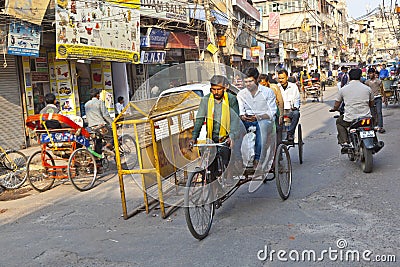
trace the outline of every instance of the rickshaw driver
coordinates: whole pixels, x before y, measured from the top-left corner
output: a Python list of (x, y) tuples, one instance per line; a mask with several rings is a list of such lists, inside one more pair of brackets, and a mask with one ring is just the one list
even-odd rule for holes
[(278, 73), (279, 86), (280, 88), (284, 103), (284, 110), (287, 114), (291, 121), (287, 134), (287, 141), (294, 141), (294, 133), (298, 124), (300, 116), (299, 107), (300, 109), (300, 94), (297, 85), (288, 81), (288, 73), (285, 69), (281, 69)]
[[(207, 139), (209, 139), (216, 143), (226, 141), (229, 147), (221, 147), (220, 152), (222, 156), (224, 165), (227, 166), (230, 160), (231, 153), (231, 149), (236, 148), (239, 142), (236, 142), (237, 136), (239, 132), (239, 109), (238, 102), (235, 96), (227, 92), (229, 85), (227, 78), (221, 75), (214, 75), (210, 81), (211, 86), (210, 93), (202, 97), (197, 114), (192, 135), (192, 139), (188, 141), (190, 150), (196, 142), (201, 130), (204, 121), (206, 121)], [(213, 171), (217, 168), (216, 160), (214, 160), (209, 168)], [(234, 149), (235, 153), (236, 155), (236, 149)]]
[[(100, 90), (96, 89), (93, 89), (89, 92), (92, 99), (88, 101), (85, 105), (86, 119), (87, 119), (89, 128), (94, 131), (99, 131), (102, 135), (104, 139), (107, 143), (102, 149), (104, 151), (112, 155), (115, 153), (111, 150), (114, 148), (113, 139), (111, 127), (112, 121), (113, 121), (105, 105), (104, 101), (100, 101)], [(95, 151), (99, 153), (101, 151)], [(96, 143), (96, 148), (98, 145)]]
[[(56, 105), (56, 98), (54, 94), (50, 93), (49, 93), (45, 95), (45, 99), (46, 105), (41, 111), (40, 109), (40, 114), (56, 114), (60, 113), (60, 111), (58, 107)], [(45, 123), (46, 127), (49, 129), (58, 129), (62, 128), (62, 127), (61, 123), (57, 120), (47, 120)]]

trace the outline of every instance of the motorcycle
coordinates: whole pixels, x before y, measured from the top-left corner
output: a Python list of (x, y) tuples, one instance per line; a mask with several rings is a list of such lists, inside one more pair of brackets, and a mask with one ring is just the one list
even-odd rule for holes
[(326, 85), (329, 86), (333, 86), (334, 84), (334, 78), (331, 76), (329, 76), (326, 81)]
[[(357, 161), (361, 163), (361, 167), (364, 173), (368, 173), (372, 172), (373, 168), (373, 155), (379, 152), (384, 146), (384, 142), (377, 139), (376, 131), (373, 126), (373, 121), (372, 117), (367, 116), (365, 117), (361, 117), (353, 121), (348, 129), (348, 133), (350, 144), (347, 146), (342, 146), (341, 154), (347, 154), (350, 161)], [(336, 118), (340, 116), (335, 116)]]

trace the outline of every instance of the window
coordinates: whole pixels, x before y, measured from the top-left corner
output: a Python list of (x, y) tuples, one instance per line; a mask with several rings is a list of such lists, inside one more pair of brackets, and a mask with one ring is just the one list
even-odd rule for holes
[(280, 12), (280, 4), (278, 3), (272, 3), (271, 7), (271, 11), (269, 12)]

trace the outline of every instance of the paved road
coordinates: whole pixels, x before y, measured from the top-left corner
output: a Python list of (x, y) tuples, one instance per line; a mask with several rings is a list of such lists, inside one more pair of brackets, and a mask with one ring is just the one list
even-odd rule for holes
[[(400, 128), (400, 108), (392, 107), (384, 110), (387, 133), (379, 136), (387, 145), (374, 159), (374, 173), (364, 175), (358, 165), (347, 160), (346, 156), (340, 155), (336, 140), (336, 130), (332, 114), (328, 112), (337, 89), (329, 88), (325, 95), (325, 103), (306, 103), (301, 110), (301, 122), (305, 139), (304, 163), (300, 166), (296, 149), (291, 149), (294, 177), (291, 197), (283, 203), (279, 198), (273, 181), (250, 194), (244, 185), (218, 210), (209, 236), (200, 242), (192, 238), (187, 228), (182, 210), (178, 210), (168, 219), (161, 219), (157, 210), (148, 215), (142, 213), (128, 220), (121, 219), (121, 205), (117, 177), (111, 174), (101, 179), (97, 187), (87, 192), (78, 192), (67, 183), (40, 194), (29, 190), (26, 197), (16, 200), (0, 202), (0, 217), (1, 233), (0, 244), (1, 266), (220, 266), (285, 266), (292, 264), (299, 266), (309, 266), (315, 263), (301, 260), (303, 254), (306, 259), (311, 249), (317, 253), (316, 257), (325, 260), (314, 264), (324, 266), (398, 266), (398, 263), (387, 263), (346, 261), (346, 252), (352, 250), (372, 259), (379, 254), (400, 256), (398, 191), (400, 191), (398, 159), (396, 153), (400, 147), (398, 135)], [(132, 185), (128, 195), (131, 206), (140, 203), (142, 198), (141, 192)], [(267, 245), (269, 252), (281, 250), (280, 258), (287, 258), (288, 262), (279, 261), (276, 251), (267, 260), (263, 251)], [(337, 242), (340, 238), (339, 247), (347, 242), (347, 247), (338, 250)], [(331, 260), (336, 255), (340, 256), (338, 260)], [(297, 251), (300, 261), (295, 261)], [(372, 256), (368, 254), (368, 250), (373, 251)]]

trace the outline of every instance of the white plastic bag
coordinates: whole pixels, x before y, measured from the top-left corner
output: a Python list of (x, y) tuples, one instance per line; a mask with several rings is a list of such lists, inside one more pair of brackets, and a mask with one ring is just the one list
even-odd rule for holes
[(256, 133), (256, 127), (254, 126), (250, 126), (248, 130), (248, 133), (244, 136), (241, 147), (242, 158), (244, 166), (252, 166), (255, 154), (255, 144), (256, 136), (255, 131)]

